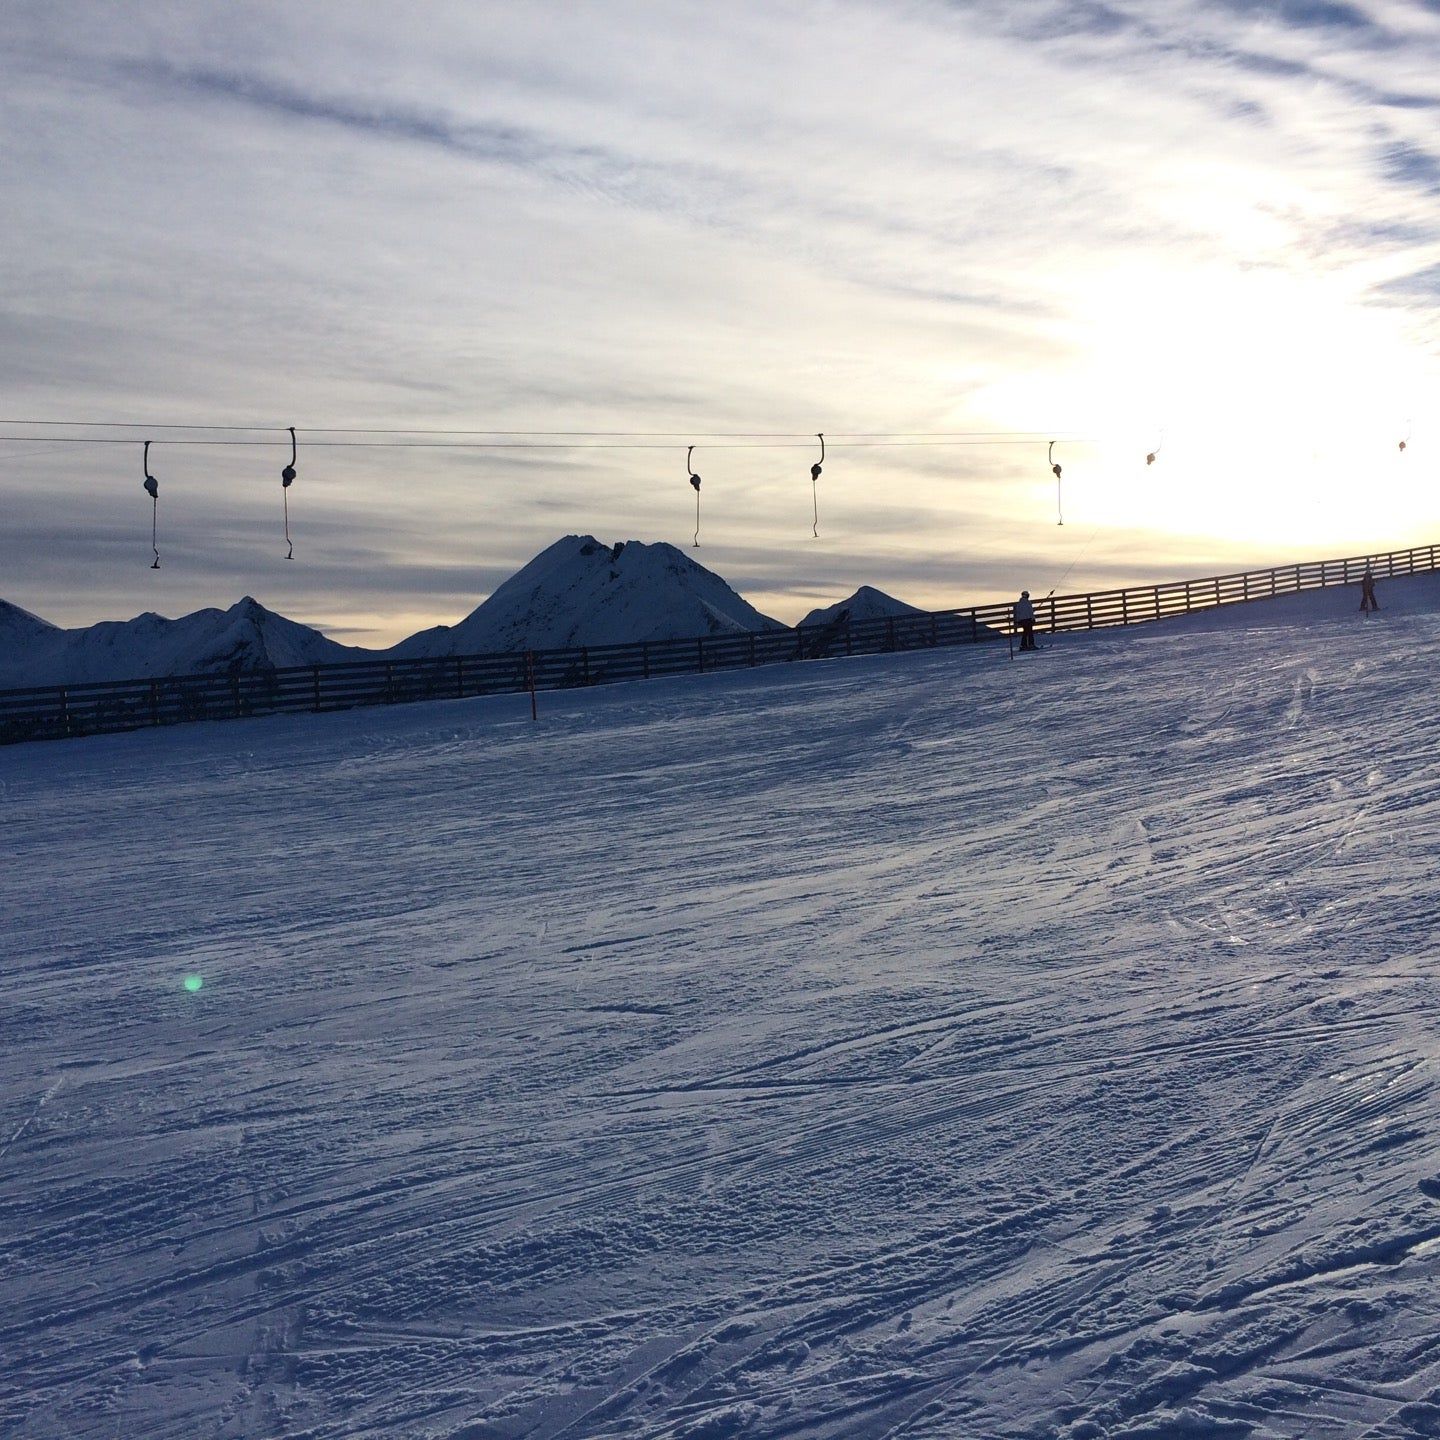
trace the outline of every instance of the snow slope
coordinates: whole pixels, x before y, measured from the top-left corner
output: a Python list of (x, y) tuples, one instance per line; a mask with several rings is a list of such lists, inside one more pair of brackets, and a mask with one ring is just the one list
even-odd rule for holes
[(799, 624), (806, 626), (825, 624), (838, 619), (843, 612), (850, 623), (903, 615), (916, 615), (927, 613), (866, 584), (849, 597), (826, 607), (817, 608), (808, 613)]
[(568, 536), (547, 548), (495, 590), (478, 608), (453, 627), (440, 626), (408, 638), (390, 652), (400, 658), (639, 642), (785, 628), (754, 609), (718, 576), (669, 544), (631, 541), (609, 547), (590, 536)]
[(1437, 945), (1440, 764), (1433, 686), (1440, 586), (1381, 585), (1382, 615), (1323, 614), (1324, 596), (1277, 628), (1257, 604), (1203, 635), (1172, 624), (1070, 637), (1013, 662), (993, 646), (828, 662), (545, 695), (536, 725), (522, 696), (230, 723), (0, 750), (0, 811), (16, 863), (0, 866), (0, 1432), (8, 1439), (437, 1437), (1229, 1437), (1393, 1440), (1440, 1433), (1440, 1017)]
[(149, 611), (127, 622), (106, 622), (68, 631), (37, 620), (44, 630), (7, 625), (8, 612), (36, 620), (11, 605), (0, 612), (0, 688), (145, 678), (192, 673), (237, 673), (369, 657), (370, 652), (331, 641), (320, 632), (276, 614), (248, 596), (224, 611), (212, 607), (172, 620)]
[[(1359, 610), (1360, 587), (1357, 582), (1346, 586), (1332, 586), (1324, 590), (1298, 593), (1195, 612), (1166, 621), (1167, 631), (1196, 634), (1238, 628), (1289, 628), (1299, 625), (1328, 622), (1345, 623), (1362, 616)], [(1373, 618), (1376, 624), (1387, 616), (1406, 616), (1440, 610), (1440, 577), (1430, 575), (1393, 579), (1381, 578), (1376, 581), (1376, 598), (1382, 610)]]

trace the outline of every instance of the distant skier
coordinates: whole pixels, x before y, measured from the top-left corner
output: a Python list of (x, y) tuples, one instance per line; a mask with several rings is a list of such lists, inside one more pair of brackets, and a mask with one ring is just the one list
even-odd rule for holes
[(1021, 629), (1021, 642), (1019, 648), (1023, 650), (1033, 650), (1037, 648), (1034, 637), (1034, 622), (1035, 616), (1034, 607), (1029, 597), (1029, 590), (1023, 590), (1019, 599), (1013, 606), (1013, 620)]
[(1360, 607), (1361, 612), (1367, 613), (1380, 610), (1375, 592), (1375, 582), (1371, 567), (1368, 562), (1361, 580), (1362, 593)]

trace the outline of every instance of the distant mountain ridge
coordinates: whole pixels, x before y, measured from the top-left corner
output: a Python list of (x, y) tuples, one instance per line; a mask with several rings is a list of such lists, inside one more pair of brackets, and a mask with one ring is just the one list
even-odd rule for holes
[[(405, 659), (642, 642), (789, 629), (756, 609), (720, 577), (671, 544), (633, 541), (605, 544), (590, 535), (568, 535), (541, 551), (458, 623), (425, 629), (384, 651), (348, 646), (268, 609), (248, 595), (227, 610), (208, 608), (171, 620), (150, 611), (125, 622), (108, 621), (73, 629), (60, 628), (13, 604), (0, 600), (0, 688), (156, 678), (169, 675), (247, 673), (294, 666), (372, 659)], [(848, 624), (882, 616), (925, 613), (866, 585), (845, 601), (811, 612), (804, 625), (831, 623), (845, 610)]]
[(149, 612), (125, 622), (104, 622), (71, 630), (56, 627), (6, 602), (0, 602), (0, 688), (152, 678), (176, 674), (246, 673), (290, 666), (368, 658), (371, 652), (333, 642), (320, 632), (270, 611), (248, 595), (225, 611), (209, 607), (174, 620)]

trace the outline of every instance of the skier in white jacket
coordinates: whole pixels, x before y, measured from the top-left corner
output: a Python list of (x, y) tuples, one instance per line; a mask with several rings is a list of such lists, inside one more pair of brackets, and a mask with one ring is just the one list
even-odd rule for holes
[(1020, 627), (1022, 639), (1019, 648), (1023, 650), (1033, 650), (1037, 648), (1034, 637), (1034, 625), (1035, 613), (1033, 604), (1030, 599), (1028, 590), (1023, 590), (1019, 599), (1013, 606), (1013, 617), (1015, 624)]

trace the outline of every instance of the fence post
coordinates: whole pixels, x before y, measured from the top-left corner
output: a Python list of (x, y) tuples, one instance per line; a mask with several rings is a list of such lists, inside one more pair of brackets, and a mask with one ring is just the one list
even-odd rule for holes
[(536, 677), (533, 651), (527, 650), (525, 654), (526, 679), (532, 705), (532, 721), (538, 720), (538, 707), (536, 693)]
[(754, 632), (752, 631), (749, 636), (749, 662), (752, 667), (756, 665), (757, 661), (756, 656), (756, 645)]
[(1122, 626), (1128, 626), (1129, 622), (1128, 613), (1128, 591), (1122, 590), (1121, 595), (1122, 621)]
[(887, 650), (892, 652), (896, 649), (895, 632), (895, 625), (893, 616), (887, 618), (887, 628), (886, 632), (887, 640)]
[(978, 643), (979, 639), (978, 630), (978, 618), (976, 610), (973, 607), (970, 613), (971, 633), (971, 643)]
[(583, 683), (587, 686), (591, 683), (590, 678), (590, 672), (588, 656), (588, 646), (582, 648), (582, 669)]
[(239, 719), (241, 715), (241, 705), (239, 675), (236, 673), (231, 675), (231, 688), (233, 708), (233, 718)]
[(152, 724), (158, 726), (160, 722), (158, 700), (158, 682), (152, 679), (150, 683), (150, 704)]
[(321, 709), (321, 698), (320, 667), (318, 663), (312, 666), (313, 698), (313, 708), (315, 713), (319, 713)]
[(68, 704), (68, 691), (62, 686), (60, 693), (60, 703), (62, 724), (67, 737), (72, 734), (71, 719)]
[(1087, 592), (1086, 602), (1087, 629), (1094, 629), (1092, 596)]
[(648, 680), (650, 677), (648, 642), (642, 642), (642, 661), (643, 677)]
[(463, 681), (463, 657), (458, 654), (455, 658), (456, 698), (463, 698), (464, 694)]
[(704, 674), (704, 663), (703, 638), (697, 638), (697, 667), (698, 673)]

